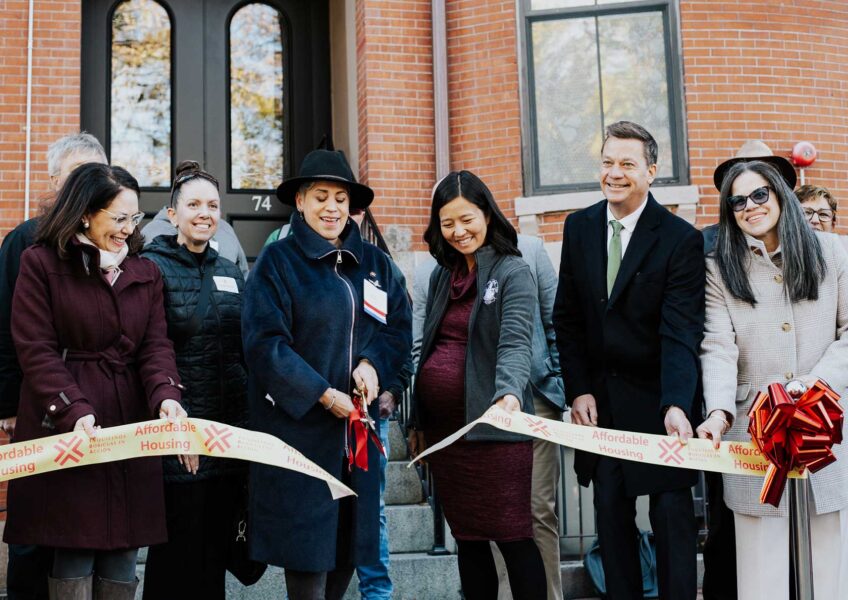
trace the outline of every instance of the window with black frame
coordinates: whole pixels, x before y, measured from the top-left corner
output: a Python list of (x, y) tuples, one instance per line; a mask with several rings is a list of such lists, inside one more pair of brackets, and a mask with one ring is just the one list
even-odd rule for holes
[(644, 125), (657, 139), (660, 152), (657, 184), (686, 183), (686, 148), (683, 133), (683, 102), (675, 0), (522, 0), (527, 80), (526, 93), (528, 135), (524, 136), (529, 164), (526, 169), (528, 194), (545, 194), (597, 188), (599, 156), (605, 126), (619, 120), (631, 120)]

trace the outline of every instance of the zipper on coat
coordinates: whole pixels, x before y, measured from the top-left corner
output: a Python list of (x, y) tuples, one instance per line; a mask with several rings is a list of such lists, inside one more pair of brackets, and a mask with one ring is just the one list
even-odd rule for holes
[[(343, 277), (339, 271), (339, 267), (342, 263), (342, 253), (340, 249), (337, 253), (337, 257), (334, 269), (336, 274), (343, 283), (348, 293), (351, 304), (351, 322), (349, 340), (349, 361), (348, 376), (347, 380), (349, 383), (352, 376), (352, 356), (354, 336), (356, 305), (355, 296), (353, 290), (347, 280)], [(345, 456), (349, 455), (348, 432), (348, 428), (344, 427), (344, 442)]]

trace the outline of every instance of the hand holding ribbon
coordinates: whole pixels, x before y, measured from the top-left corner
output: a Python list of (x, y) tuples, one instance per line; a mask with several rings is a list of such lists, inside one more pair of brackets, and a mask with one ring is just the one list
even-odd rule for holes
[(373, 422), (368, 413), (367, 403), (365, 399), (367, 395), (367, 389), (362, 392), (355, 390), (353, 394), (353, 408), (348, 417), (348, 442), (349, 446), (347, 450), (349, 471), (355, 466), (365, 471), (368, 471), (368, 461), (367, 442), (369, 437), (381, 453), (386, 456), (386, 452), (378, 436)]
[(821, 380), (817, 380), (797, 401), (793, 402), (783, 385), (775, 383), (768, 386), (768, 393), (758, 393), (749, 412), (750, 420), (748, 430), (755, 445), (770, 461), (760, 496), (760, 502), (779, 506), (789, 472), (796, 467), (805, 468), (814, 473), (835, 461), (831, 446), (842, 442), (843, 410), (838, 401), (840, 396)]

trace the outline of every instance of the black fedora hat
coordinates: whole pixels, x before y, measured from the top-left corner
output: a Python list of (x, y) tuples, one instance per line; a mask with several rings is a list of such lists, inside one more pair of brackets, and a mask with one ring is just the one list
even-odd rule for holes
[(768, 145), (758, 140), (752, 140), (745, 143), (734, 157), (719, 164), (714, 173), (714, 185), (720, 191), (725, 176), (730, 167), (739, 162), (759, 161), (769, 163), (777, 169), (790, 188), (794, 190), (797, 180), (797, 175), (794, 168), (788, 159), (774, 154)]
[(297, 176), (284, 181), (277, 189), (276, 195), (282, 203), (295, 207), (295, 197), (298, 190), (304, 183), (316, 181), (328, 181), (341, 183), (349, 187), (350, 207), (363, 209), (367, 208), (373, 200), (374, 194), (373, 190), (367, 186), (357, 182), (343, 152), (323, 149), (319, 149), (311, 152), (304, 158)]

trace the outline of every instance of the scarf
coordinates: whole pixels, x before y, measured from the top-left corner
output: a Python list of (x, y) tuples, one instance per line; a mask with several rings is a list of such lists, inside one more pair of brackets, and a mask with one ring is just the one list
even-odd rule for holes
[(100, 256), (99, 261), (100, 268), (109, 284), (114, 285), (122, 271), (119, 266), (128, 255), (128, 246), (125, 244), (119, 252), (115, 253), (100, 249), (86, 236), (82, 233), (78, 232), (75, 237), (82, 243), (97, 248)]

